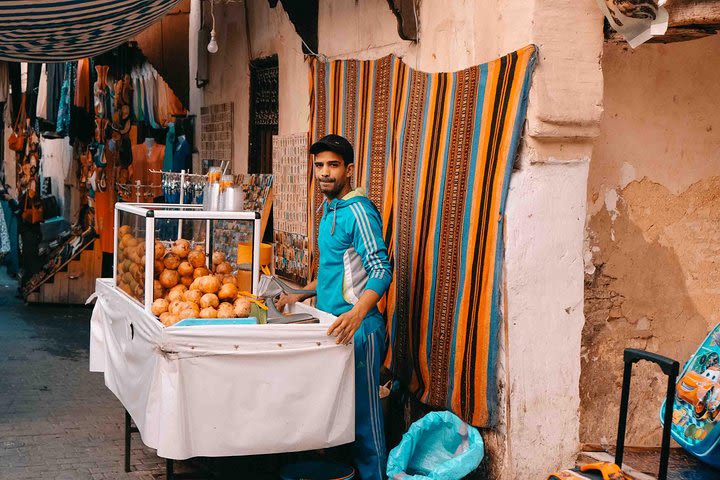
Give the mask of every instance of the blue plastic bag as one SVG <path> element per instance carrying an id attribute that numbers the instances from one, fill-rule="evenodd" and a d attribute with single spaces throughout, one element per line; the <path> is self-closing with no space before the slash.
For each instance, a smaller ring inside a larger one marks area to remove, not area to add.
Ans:
<path id="1" fill-rule="evenodd" d="M 450 412 L 431 412 L 411 425 L 407 433 L 405 433 L 399 445 L 390 452 L 386 472 L 390 480 L 460 480 L 478 467 L 484 455 L 484 443 L 478 430 L 467 424 Z"/>

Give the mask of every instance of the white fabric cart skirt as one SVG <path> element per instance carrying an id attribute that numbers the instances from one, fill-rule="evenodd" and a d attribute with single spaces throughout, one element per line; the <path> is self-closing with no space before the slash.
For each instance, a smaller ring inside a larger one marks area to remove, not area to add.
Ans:
<path id="1" fill-rule="evenodd" d="M 98 279 L 96 283 L 97 301 L 91 319 L 90 371 L 104 372 L 106 386 L 115 394 L 133 418 L 146 445 L 157 450 L 160 457 L 174 459 L 184 459 L 199 456 L 233 456 L 310 450 L 343 444 L 354 441 L 354 346 L 336 346 L 335 338 L 326 336 L 329 317 L 320 318 L 321 324 L 297 325 L 250 325 L 165 327 L 153 316 L 114 287 L 111 279 Z M 317 317 L 323 313 L 312 309 Z"/>

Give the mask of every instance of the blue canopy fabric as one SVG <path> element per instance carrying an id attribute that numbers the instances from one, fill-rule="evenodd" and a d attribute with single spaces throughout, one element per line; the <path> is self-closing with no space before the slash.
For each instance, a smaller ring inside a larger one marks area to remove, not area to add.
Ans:
<path id="1" fill-rule="evenodd" d="M 41 0 L 32 1 L 18 0 L 0 0 L 0 61 L 55 62 L 74 60 L 98 55 L 118 46 L 144 30 L 157 21 L 180 2 L 180 0 Z"/>

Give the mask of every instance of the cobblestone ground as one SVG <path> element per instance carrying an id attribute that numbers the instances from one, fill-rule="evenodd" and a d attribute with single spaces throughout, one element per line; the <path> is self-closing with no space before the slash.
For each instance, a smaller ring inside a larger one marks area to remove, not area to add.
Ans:
<path id="1" fill-rule="evenodd" d="M 105 386 L 102 374 L 88 372 L 89 321 L 91 309 L 83 307 L 25 305 L 15 297 L 16 286 L 1 270 L 0 275 L 0 480 L 83 480 L 87 479 L 148 480 L 165 478 L 165 461 L 156 456 L 155 451 L 143 445 L 138 434 L 133 434 L 131 472 L 124 472 L 124 411 L 122 405 Z M 277 478 L 276 470 L 293 456 L 271 456 L 222 459 L 198 459 L 175 463 L 175 473 L 184 473 L 178 478 L 259 478 Z"/>

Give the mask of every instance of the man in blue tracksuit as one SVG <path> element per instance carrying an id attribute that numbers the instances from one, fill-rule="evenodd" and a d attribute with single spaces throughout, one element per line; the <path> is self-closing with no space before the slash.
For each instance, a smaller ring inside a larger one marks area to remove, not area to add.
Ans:
<path id="1" fill-rule="evenodd" d="M 355 353 L 356 411 L 355 415 L 356 433 L 354 456 L 359 475 L 362 480 L 384 479 L 387 459 L 384 438 L 383 420 L 379 396 L 379 382 L 380 368 L 385 355 L 385 323 L 376 305 L 390 286 L 392 275 L 386 247 L 382 235 L 382 221 L 377 209 L 361 188 L 351 190 L 351 178 L 354 168 L 354 155 L 352 147 L 346 139 L 337 135 L 327 135 L 311 146 L 310 153 L 314 155 L 314 173 L 320 189 L 326 198 L 318 231 L 319 265 L 317 278 L 305 288 L 317 290 L 317 307 L 338 317 L 328 330 L 327 334 L 336 336 L 338 343 L 346 344 L 353 343 Z M 287 295 L 278 300 L 278 306 L 304 299 L 298 295 Z"/>

